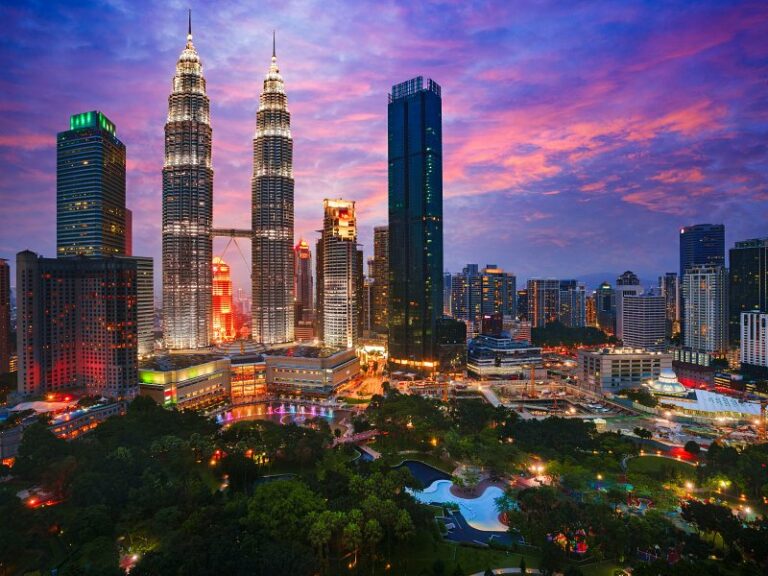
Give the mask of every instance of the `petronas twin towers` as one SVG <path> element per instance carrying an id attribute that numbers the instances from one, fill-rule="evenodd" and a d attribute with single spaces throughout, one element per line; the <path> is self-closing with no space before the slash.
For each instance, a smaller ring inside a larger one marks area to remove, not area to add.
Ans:
<path id="1" fill-rule="evenodd" d="M 177 62 L 165 131 L 165 161 L 163 171 L 162 249 L 163 253 L 163 310 L 165 347 L 169 349 L 192 349 L 208 347 L 211 343 L 212 245 L 213 173 L 211 161 L 212 139 L 209 105 L 201 61 L 192 43 L 191 18 L 186 45 Z M 283 80 L 278 69 L 273 37 L 273 54 L 260 99 L 253 142 L 252 209 L 252 339 L 267 345 L 294 341 L 293 277 L 294 184 L 292 166 L 293 143 L 290 131 L 290 120 Z"/>

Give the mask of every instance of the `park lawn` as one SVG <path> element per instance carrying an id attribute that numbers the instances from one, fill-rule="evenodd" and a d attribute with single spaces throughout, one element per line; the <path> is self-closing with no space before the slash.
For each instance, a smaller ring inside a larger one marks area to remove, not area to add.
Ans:
<path id="1" fill-rule="evenodd" d="M 345 397 L 347 396 L 338 398 L 345 403 L 351 405 L 359 405 L 368 404 L 370 401 L 370 397 L 364 398 Z"/>
<path id="2" fill-rule="evenodd" d="M 653 455 L 645 455 L 630 459 L 627 464 L 629 474 L 633 473 L 640 473 L 662 480 L 661 475 L 662 471 L 670 469 L 682 477 L 695 478 L 696 472 L 695 466 L 679 461 Z"/>
<path id="3" fill-rule="evenodd" d="M 443 541 L 434 541 L 429 534 L 422 534 L 415 537 L 410 545 L 399 550 L 393 559 L 391 570 L 387 572 L 382 569 L 375 574 L 390 574 L 398 576 L 408 574 L 416 575 L 425 571 L 430 574 L 435 561 L 442 560 L 445 567 L 445 574 L 451 575 L 456 567 L 460 566 L 465 575 L 483 571 L 488 568 L 519 567 L 522 554 L 484 548 L 478 548 L 459 545 Z M 526 553 L 525 558 L 527 567 L 534 568 L 538 566 L 539 556 Z"/>
<path id="4" fill-rule="evenodd" d="M 580 566 L 579 568 L 585 576 L 613 576 L 615 570 L 622 568 L 623 567 L 611 561 L 604 561 L 590 565 Z"/>

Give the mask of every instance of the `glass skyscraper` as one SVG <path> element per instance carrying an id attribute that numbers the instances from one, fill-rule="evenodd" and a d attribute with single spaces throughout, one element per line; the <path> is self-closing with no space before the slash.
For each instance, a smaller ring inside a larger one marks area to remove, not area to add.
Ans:
<path id="1" fill-rule="evenodd" d="M 100 111 L 91 111 L 70 116 L 70 130 L 59 133 L 57 137 L 57 256 L 104 256 L 125 254 L 126 200 L 126 147 L 116 136 L 115 125 Z"/>
<path id="2" fill-rule="evenodd" d="M 294 341 L 294 258 L 293 249 L 294 227 L 294 183 L 292 167 L 293 143 L 290 128 L 290 118 L 283 79 L 279 71 L 273 42 L 273 51 L 269 71 L 265 77 L 256 118 L 256 130 L 253 143 L 252 210 L 252 338 L 267 345 Z"/>
<path id="3" fill-rule="evenodd" d="M 420 76 L 393 86 L 388 106 L 389 252 L 390 303 L 389 308 L 389 355 L 391 364 L 431 369 L 437 361 L 437 319 L 442 315 L 443 303 L 442 140 L 442 112 L 441 87 L 435 82 Z"/>
<path id="4" fill-rule="evenodd" d="M 212 133 L 210 122 L 209 102 L 201 61 L 193 44 L 190 24 L 186 45 L 177 63 L 165 129 L 165 161 L 162 174 L 163 180 L 162 248 L 163 254 L 163 322 L 165 346 L 171 349 L 200 348 L 209 346 L 211 337 L 212 261 L 212 219 L 213 173 L 211 159 Z"/>
<path id="5" fill-rule="evenodd" d="M 768 312 L 768 238 L 760 238 L 736 242 L 734 247 L 730 249 L 729 254 L 730 275 L 729 280 L 729 333 L 731 344 L 736 346 L 740 341 L 741 313 L 755 311 Z"/>

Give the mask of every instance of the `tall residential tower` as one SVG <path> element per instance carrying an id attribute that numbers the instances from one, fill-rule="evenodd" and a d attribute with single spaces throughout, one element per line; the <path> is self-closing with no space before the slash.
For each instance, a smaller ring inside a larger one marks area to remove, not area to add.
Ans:
<path id="1" fill-rule="evenodd" d="M 290 119 L 283 79 L 278 68 L 273 37 L 273 51 L 269 71 L 265 77 L 256 120 L 256 128 L 253 144 L 252 207 L 252 335 L 254 340 L 268 345 L 294 341 L 294 262 L 293 245 L 294 223 L 294 183 L 292 166 L 293 144 L 290 128 Z"/>
<path id="2" fill-rule="evenodd" d="M 210 123 L 209 104 L 201 60 L 192 43 L 191 18 L 186 45 L 177 63 L 165 129 L 165 160 L 163 174 L 163 320 L 165 347 L 172 349 L 201 348 L 210 344 L 212 282 L 211 278 L 212 250 L 212 209 L 213 173 L 211 161 L 212 132 Z"/>

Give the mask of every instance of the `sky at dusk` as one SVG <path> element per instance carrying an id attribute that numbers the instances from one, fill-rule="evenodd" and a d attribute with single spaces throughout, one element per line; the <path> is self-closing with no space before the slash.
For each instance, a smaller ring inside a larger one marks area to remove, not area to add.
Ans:
<path id="1" fill-rule="evenodd" d="M 357 200 L 361 244 L 372 254 L 372 228 L 387 222 L 387 94 L 392 84 L 420 75 L 429 76 L 443 86 L 445 268 L 456 272 L 467 263 L 495 263 L 524 277 L 614 277 L 629 268 L 646 280 L 677 268 L 679 226 L 702 222 L 725 223 L 727 242 L 768 235 L 768 2 L 499 1 L 495 2 L 261 1 L 192 3 L 194 41 L 203 62 L 212 107 L 215 227 L 249 228 L 252 142 L 258 98 L 269 63 L 272 30 L 277 29 L 278 62 L 286 84 L 295 146 L 296 236 L 314 240 L 321 223 L 323 197 Z M 155 256 L 156 283 L 159 288 L 163 130 L 176 60 L 184 46 L 188 3 L 117 0 L 102 2 L 4 2 L 1 7 L 0 64 L 0 257 L 14 260 L 16 252 L 28 248 L 48 256 L 55 256 L 55 136 L 69 127 L 69 115 L 98 108 L 114 121 L 128 155 L 127 206 L 134 211 L 134 254 Z M 236 270 L 236 283 L 246 285 L 248 272 L 237 250 L 231 245 L 225 255 Z M 227 241 L 218 239 L 213 253 L 221 254 Z M 245 258 L 250 260 L 250 246 L 239 241 Z"/>

